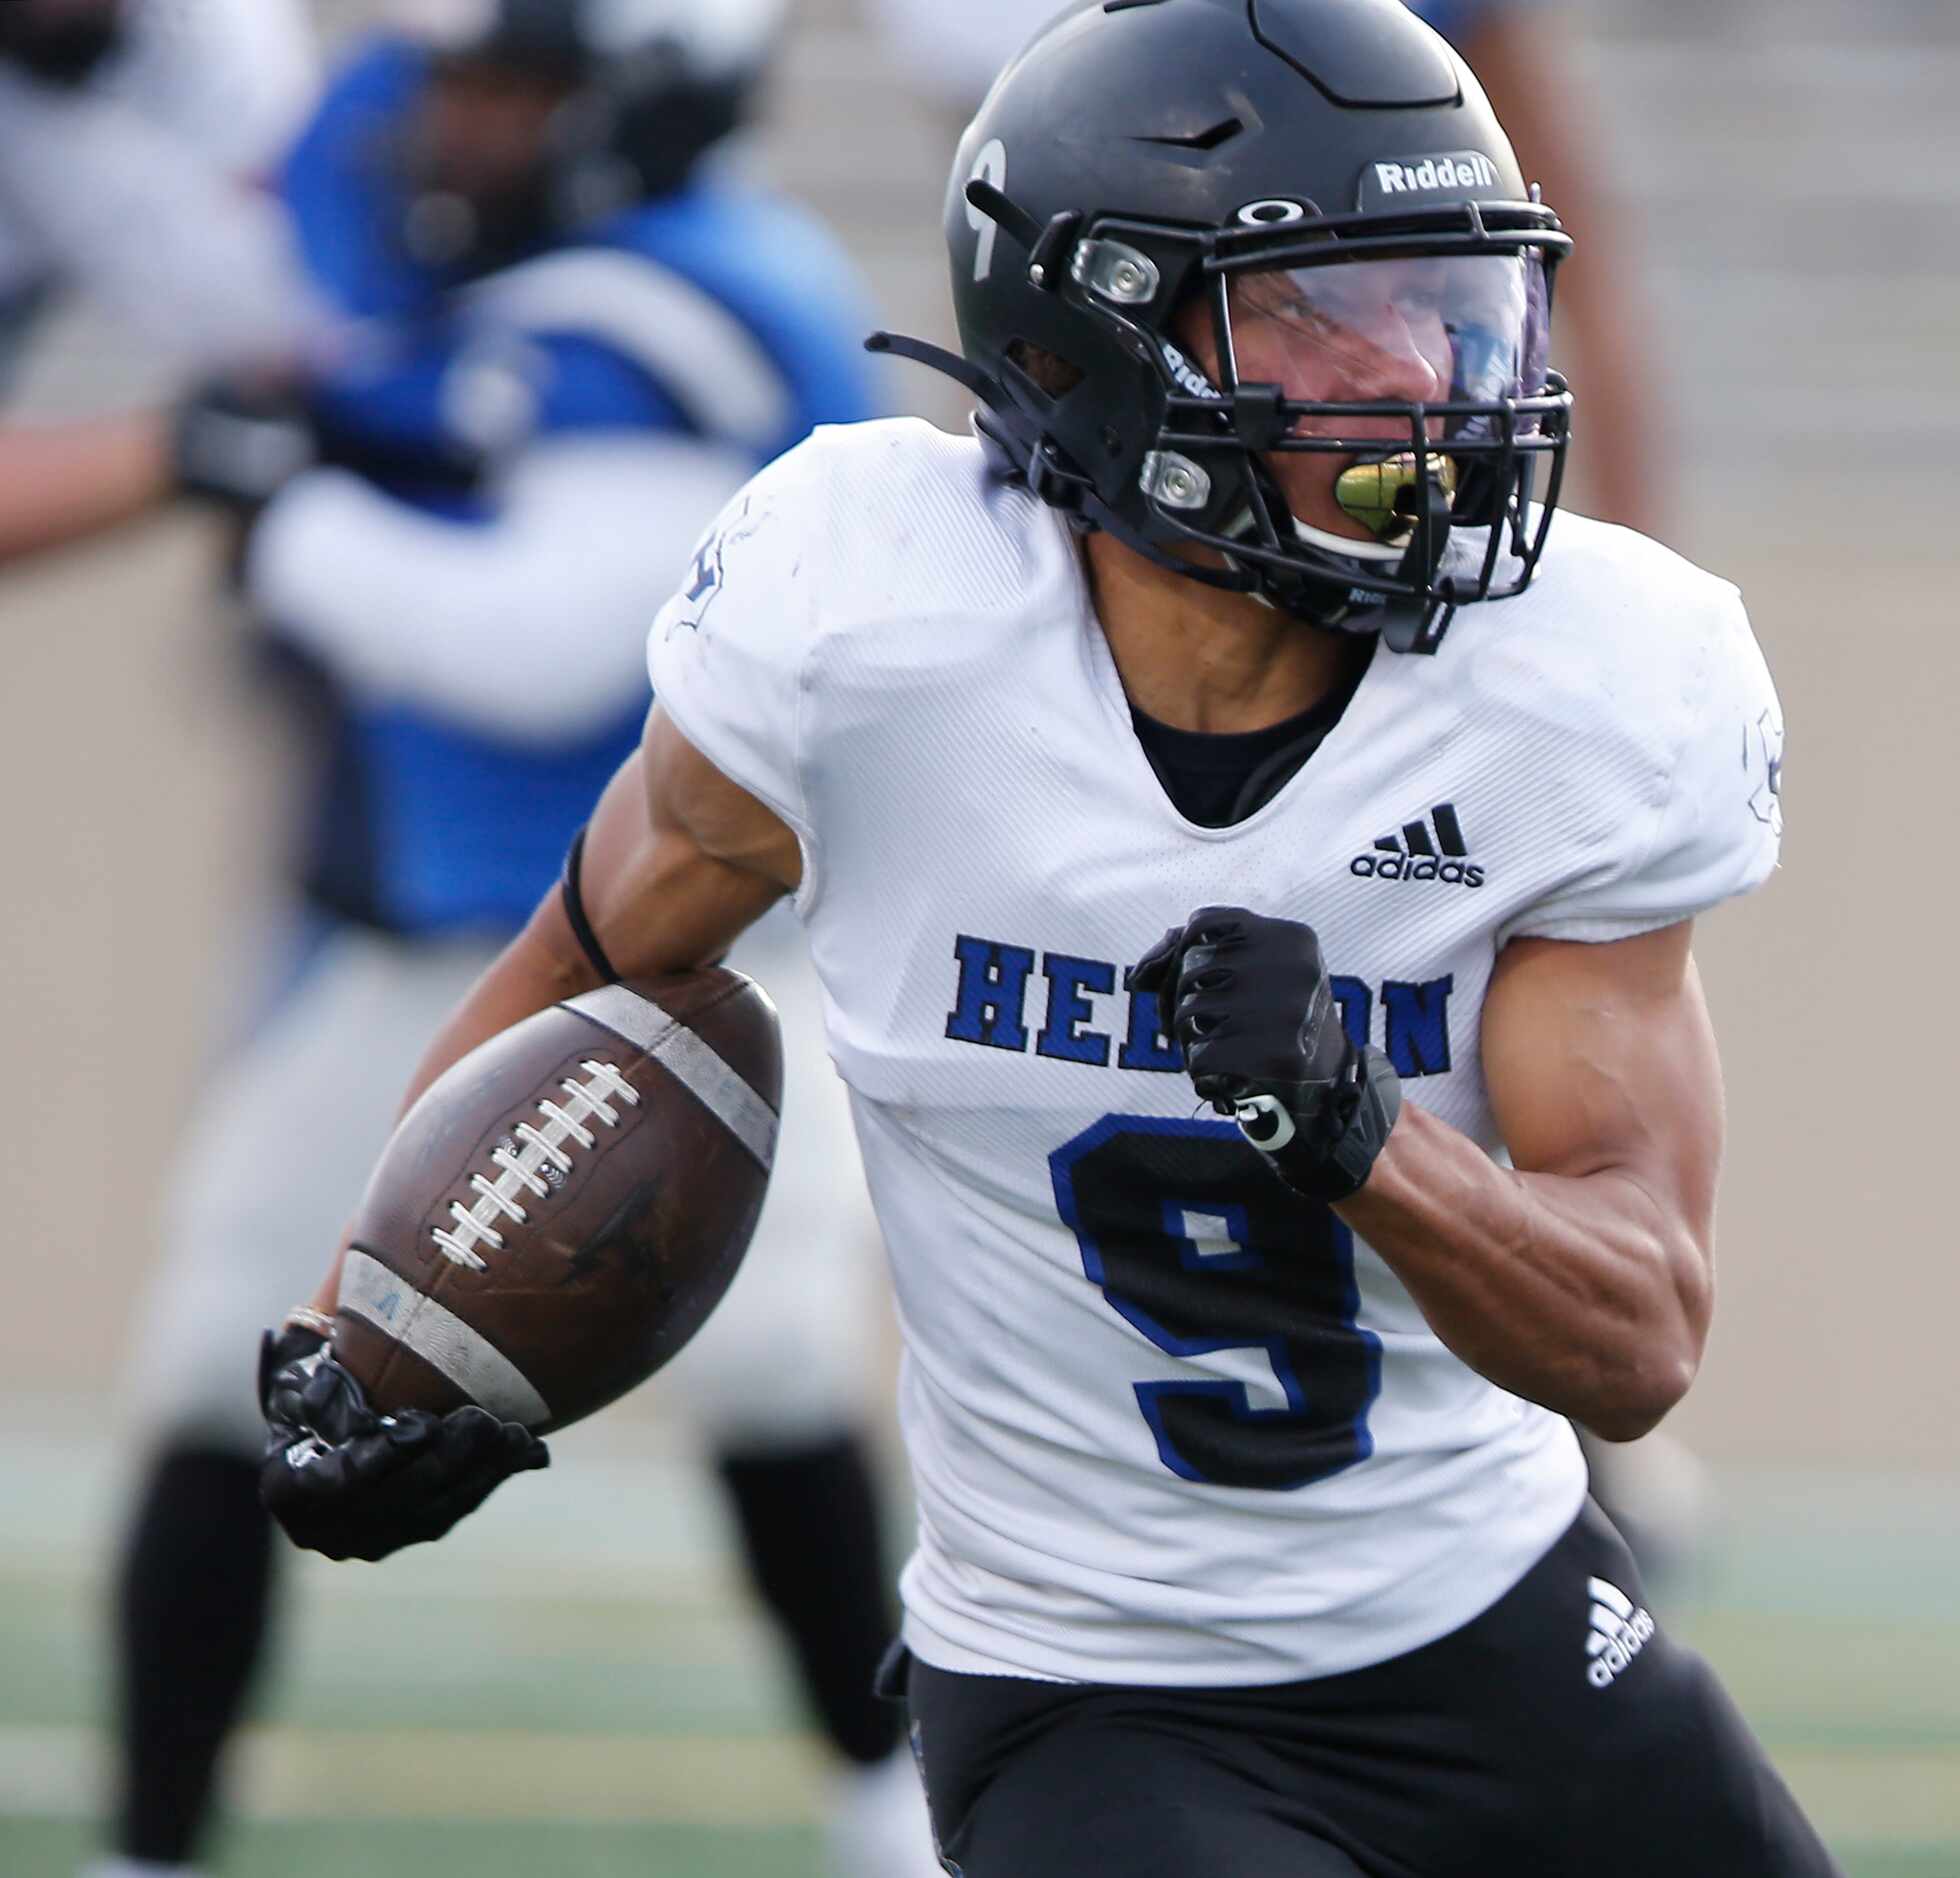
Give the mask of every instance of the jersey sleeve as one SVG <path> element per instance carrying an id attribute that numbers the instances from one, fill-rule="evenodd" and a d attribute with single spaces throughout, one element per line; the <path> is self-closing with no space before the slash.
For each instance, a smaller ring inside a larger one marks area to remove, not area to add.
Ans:
<path id="1" fill-rule="evenodd" d="M 52 279 L 109 312 L 147 344 L 155 363 L 190 373 L 291 358 L 320 337 L 328 325 L 314 289 L 305 277 L 286 216 L 265 194 L 226 173 L 204 150 L 119 97 L 34 85 L 0 69 L 0 204 Z"/>
<path id="2" fill-rule="evenodd" d="M 822 432 L 761 473 L 730 503 L 697 548 L 680 589 L 661 611 L 649 635 L 648 664 L 657 701 L 692 745 L 732 781 L 762 801 L 796 831 L 810 861 L 814 842 L 805 778 L 804 698 L 815 637 L 827 507 Z"/>
<path id="3" fill-rule="evenodd" d="M 645 705 L 642 645 L 647 615 L 671 587 L 704 517 L 748 476 L 746 458 L 691 439 L 616 432 L 553 439 L 525 451 L 477 514 L 457 518 L 401 499 L 341 468 L 319 468 L 294 479 L 276 496 L 252 534 L 244 571 L 253 608 L 283 640 L 307 649 L 359 704 L 384 709 L 406 707 L 482 736 L 535 751 L 578 747 Z M 540 644 L 539 622 L 552 622 L 547 644 Z"/>
<path id="4" fill-rule="evenodd" d="M 1658 751 L 1657 810 L 1629 803 L 1620 838 L 1556 886 L 1508 927 L 1503 935 L 1597 942 L 1626 938 L 1684 921 L 1762 885 L 1777 865 L 1782 830 L 1781 791 L 1783 720 L 1774 685 L 1737 593 L 1724 585 L 1697 650 L 1684 664 L 1678 738 Z"/>
<path id="5" fill-rule="evenodd" d="M 152 4 L 133 11 L 139 67 L 151 76 L 154 111 L 229 173 L 243 177 L 270 177 L 306 121 L 321 89 L 320 55 L 306 8 L 297 0 L 199 0 L 172 8 Z"/>

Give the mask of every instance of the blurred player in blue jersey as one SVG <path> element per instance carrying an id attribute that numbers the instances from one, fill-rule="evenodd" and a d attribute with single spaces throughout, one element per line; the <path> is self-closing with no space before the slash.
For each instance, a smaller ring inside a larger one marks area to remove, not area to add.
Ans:
<path id="1" fill-rule="evenodd" d="M 0 393 L 4 393 L 44 312 L 67 301 L 85 301 L 111 316 L 157 371 L 194 374 L 240 364 L 290 361 L 323 341 L 329 326 L 292 251 L 285 216 L 258 185 L 313 105 L 318 69 L 300 0 L 7 0 L 0 7 Z M 108 416 L 79 422 L 0 425 L 0 562 L 83 536 L 152 507 L 169 489 L 166 436 L 146 420 Z"/>
<path id="2" fill-rule="evenodd" d="M 742 116 L 776 30 L 779 0 L 621 0 L 603 11 L 554 0 L 399 8 L 398 27 L 347 64 L 287 163 L 283 183 L 310 267 L 357 336 L 330 377 L 228 385 L 192 401 L 177 428 L 179 482 L 227 501 L 241 519 L 243 596 L 306 706 L 324 769 L 298 859 L 296 915 L 272 996 L 195 1119 L 170 1204 L 166 1254 L 140 1321 L 137 1402 L 153 1449 L 120 1576 L 123 1784 L 109 1874 L 184 1871 L 210 1810 L 215 1766 L 260 1654 L 273 1559 L 256 1485 L 261 1427 L 239 1340 L 310 1291 L 317 1248 L 364 1177 L 425 1032 L 519 926 L 646 715 L 644 631 L 713 513 L 752 472 L 820 424 L 875 415 L 856 278 L 827 235 L 780 200 L 728 180 L 706 159 Z M 857 1433 L 873 1279 L 854 1256 L 871 1232 L 841 1091 L 818 1044 L 799 945 L 780 929 L 739 955 L 784 1005 L 793 1120 L 745 1278 L 683 1363 L 676 1396 L 716 1455 L 759 1590 L 783 1626 L 838 1762 L 828 1858 L 839 1878 L 910 1878 L 933 1868 L 917 1778 L 871 1677 L 891 1627 L 872 1478 Z"/>

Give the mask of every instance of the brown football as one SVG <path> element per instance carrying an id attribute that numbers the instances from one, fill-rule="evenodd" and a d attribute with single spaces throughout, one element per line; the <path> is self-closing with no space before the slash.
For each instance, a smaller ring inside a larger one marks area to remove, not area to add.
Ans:
<path id="1" fill-rule="evenodd" d="M 740 973 L 714 968 L 606 987 L 530 1017 L 470 1052 L 429 1088 L 398 1125 L 368 1185 L 342 1271 L 333 1346 L 377 1409 L 447 1411 L 471 1403 L 545 1433 L 585 1417 L 643 1381 L 680 1349 L 724 1294 L 745 1252 L 765 1194 L 782 1096 L 777 1016 L 764 992 Z"/>

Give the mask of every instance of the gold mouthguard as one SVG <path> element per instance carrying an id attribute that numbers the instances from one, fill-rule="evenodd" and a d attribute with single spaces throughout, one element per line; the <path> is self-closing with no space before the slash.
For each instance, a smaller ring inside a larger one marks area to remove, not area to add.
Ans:
<path id="1" fill-rule="evenodd" d="M 1335 485 L 1335 497 L 1343 511 L 1384 541 L 1398 546 L 1413 534 L 1416 518 L 1399 506 L 1401 496 L 1415 489 L 1419 480 L 1418 459 L 1413 451 L 1400 453 L 1378 461 L 1357 463 L 1340 474 Z M 1458 468 L 1451 458 L 1432 452 L 1428 458 L 1445 493 L 1453 499 L 1458 487 Z"/>

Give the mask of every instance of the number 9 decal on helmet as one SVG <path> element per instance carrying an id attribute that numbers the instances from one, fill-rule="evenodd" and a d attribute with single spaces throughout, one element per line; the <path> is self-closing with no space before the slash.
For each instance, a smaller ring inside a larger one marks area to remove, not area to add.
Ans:
<path id="1" fill-rule="evenodd" d="M 977 237 L 973 276 L 975 284 L 985 283 L 991 273 L 999 225 L 970 201 L 965 206 L 967 222 Z M 984 145 L 973 165 L 968 180 L 987 184 L 995 189 L 1005 191 L 1007 179 L 1007 157 L 1004 143 L 996 139 Z"/>

